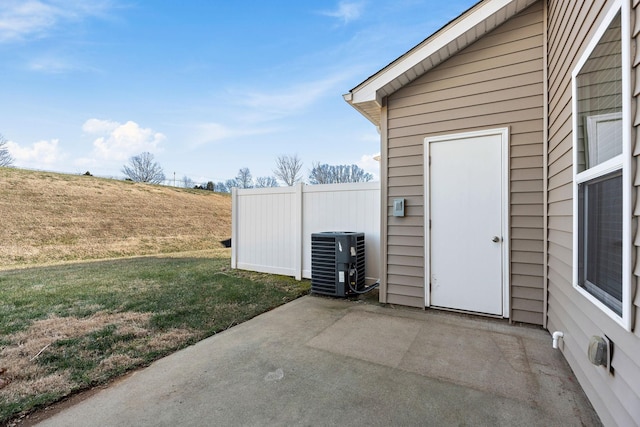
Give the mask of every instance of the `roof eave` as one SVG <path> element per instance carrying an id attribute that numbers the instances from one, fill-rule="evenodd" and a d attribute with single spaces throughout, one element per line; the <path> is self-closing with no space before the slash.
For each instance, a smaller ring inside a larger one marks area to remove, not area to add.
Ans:
<path id="1" fill-rule="evenodd" d="M 493 29 L 538 0 L 483 0 L 472 7 L 419 44 L 351 90 L 348 94 L 343 95 L 345 100 L 376 126 L 380 126 L 380 112 L 384 98 L 412 81 L 465 48 Z M 379 108 L 375 112 L 371 107 L 375 105 Z"/>
<path id="2" fill-rule="evenodd" d="M 366 118 L 377 127 L 381 126 L 380 125 L 380 109 L 382 108 L 382 104 L 377 99 L 372 101 L 367 102 L 353 103 L 353 96 L 352 91 L 348 93 L 343 95 L 344 100 L 348 103 L 354 108 L 362 115 Z"/>

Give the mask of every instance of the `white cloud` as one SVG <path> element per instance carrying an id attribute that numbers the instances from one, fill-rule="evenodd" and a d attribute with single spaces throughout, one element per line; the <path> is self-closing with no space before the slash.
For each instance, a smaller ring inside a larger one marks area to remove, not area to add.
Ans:
<path id="1" fill-rule="evenodd" d="M 112 2 L 108 0 L 1 0 L 0 5 L 0 42 L 6 42 L 24 39 L 30 37 L 44 37 L 52 30 L 71 21 L 79 21 L 91 17 L 104 15 L 112 6 Z"/>
<path id="2" fill-rule="evenodd" d="M 222 124 L 216 123 L 204 123 L 199 126 L 199 136 L 198 138 L 199 142 L 212 142 L 222 140 L 238 135 L 239 132 L 232 129 Z"/>
<path id="3" fill-rule="evenodd" d="M 242 106 L 250 108 L 254 110 L 254 117 L 262 116 L 266 119 L 270 119 L 279 118 L 294 114 L 298 114 L 308 107 L 314 104 L 324 97 L 329 96 L 334 96 L 341 91 L 343 87 L 350 78 L 352 73 L 348 70 L 342 70 L 342 71 L 323 79 L 299 83 L 286 88 L 282 88 L 276 92 L 247 91 L 242 99 Z"/>
<path id="4" fill-rule="evenodd" d="M 218 123 L 204 123 L 196 126 L 195 146 L 199 146 L 205 144 L 238 137 L 256 135 L 263 135 L 276 132 L 277 128 L 269 128 L 249 127 L 245 126 L 234 128 Z"/>
<path id="5" fill-rule="evenodd" d="M 32 60 L 28 65 L 28 70 L 52 74 L 64 73 L 74 69 L 78 68 L 71 63 L 66 60 L 62 58 L 57 58 L 49 56 Z"/>
<path id="6" fill-rule="evenodd" d="M 54 165 L 65 157 L 60 148 L 58 139 L 42 140 L 34 143 L 30 146 L 22 146 L 12 141 L 7 142 L 8 150 L 14 159 L 17 166 L 48 168 Z"/>
<path id="7" fill-rule="evenodd" d="M 380 172 L 380 162 L 374 158 L 380 156 L 380 153 L 376 153 L 374 154 L 366 154 L 361 157 L 360 161 L 357 162 L 357 166 L 358 166 L 367 172 L 373 175 L 375 181 L 379 180 Z"/>
<path id="8" fill-rule="evenodd" d="M 345 24 L 355 20 L 359 19 L 363 12 L 364 4 L 363 2 L 357 2 L 341 1 L 334 10 L 319 12 L 323 15 L 332 17 L 336 18 L 340 20 Z"/>
<path id="9" fill-rule="evenodd" d="M 85 65 L 74 59 L 73 59 L 66 54 L 62 54 L 50 52 L 33 58 L 27 63 L 27 69 L 38 72 L 53 74 L 58 74 L 73 71 L 90 71 L 95 72 L 99 70 L 94 67 Z"/>
<path id="10" fill-rule="evenodd" d="M 88 120 L 83 124 L 82 129 L 85 133 L 94 134 L 109 133 L 116 129 L 120 125 L 118 122 L 106 120 L 102 120 L 93 118 Z"/>
<path id="11" fill-rule="evenodd" d="M 40 33 L 55 25 L 60 12 L 54 7 L 40 1 L 13 1 L 9 0 L 0 6 L 0 41 L 6 41 L 15 39 L 19 39 L 27 35 Z"/>
<path id="12" fill-rule="evenodd" d="M 87 161 L 89 160 L 96 162 L 107 161 L 121 161 L 126 160 L 132 156 L 146 151 L 151 152 L 157 152 L 160 148 L 160 144 L 167 138 L 161 133 L 148 128 L 141 128 L 137 123 L 130 121 L 123 124 L 114 121 L 95 119 L 86 120 L 82 128 L 85 133 L 98 136 L 93 143 L 93 151 L 91 159 L 80 159 L 80 164 L 86 165 L 91 163 Z"/>

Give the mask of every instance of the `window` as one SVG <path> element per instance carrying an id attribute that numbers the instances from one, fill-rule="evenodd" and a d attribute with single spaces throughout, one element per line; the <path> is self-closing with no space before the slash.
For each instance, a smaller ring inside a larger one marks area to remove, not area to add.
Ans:
<path id="1" fill-rule="evenodd" d="M 622 225 L 622 176 L 618 171 L 613 173 L 581 183 L 579 187 L 579 221 L 581 226 L 578 232 L 579 245 L 578 272 L 579 285 L 590 293 L 619 316 L 622 316 L 622 238 L 623 234 Z"/>
<path id="2" fill-rule="evenodd" d="M 627 174 L 628 139 L 625 135 L 625 120 L 627 92 L 624 88 L 626 79 L 623 75 L 623 46 L 621 11 L 619 6 L 609 13 L 573 74 L 574 132 L 574 286 L 584 295 L 618 322 L 629 328 L 629 281 L 628 277 L 630 233 L 628 215 Z"/>

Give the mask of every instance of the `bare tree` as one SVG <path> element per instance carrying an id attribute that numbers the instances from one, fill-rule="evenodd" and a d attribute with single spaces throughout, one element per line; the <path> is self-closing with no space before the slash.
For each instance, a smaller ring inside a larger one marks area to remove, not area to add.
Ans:
<path id="1" fill-rule="evenodd" d="M 332 173 L 329 164 L 324 164 L 314 163 L 313 168 L 309 174 L 308 180 L 310 184 L 325 184 L 332 183 Z"/>
<path id="2" fill-rule="evenodd" d="M 235 178 L 231 178 L 233 179 L 228 179 L 224 184 L 227 190 L 227 191 L 224 192 L 231 192 L 232 188 L 237 188 L 240 186 Z"/>
<path id="3" fill-rule="evenodd" d="M 221 182 L 217 182 L 214 186 L 214 190 L 215 192 L 224 193 L 228 193 L 231 191 L 231 187 L 228 187 L 227 183 L 223 182 L 219 181 Z M 232 180 L 227 181 L 228 182 Z"/>
<path id="4" fill-rule="evenodd" d="M 278 182 L 275 177 L 269 176 L 265 177 L 260 177 L 256 178 L 255 183 L 255 187 L 258 188 L 278 187 L 279 186 Z"/>
<path id="5" fill-rule="evenodd" d="M 194 187 L 194 181 L 189 177 L 185 175 L 182 180 L 183 187 L 186 188 L 190 188 Z"/>
<path id="6" fill-rule="evenodd" d="M 157 184 L 161 183 L 165 180 L 165 176 L 163 170 L 159 164 L 155 162 L 153 154 L 148 152 L 144 152 L 139 155 L 131 157 L 129 161 L 129 165 L 124 165 L 122 171 L 126 177 L 133 181 Z"/>
<path id="7" fill-rule="evenodd" d="M 364 182 L 368 182 L 373 179 L 373 175 L 365 171 L 361 168 L 354 164 L 350 165 L 342 165 L 340 169 L 342 173 L 338 175 L 342 180 L 338 182 L 347 182 L 351 183 Z"/>
<path id="8" fill-rule="evenodd" d="M 0 133 L 0 167 L 9 167 L 13 165 L 14 159 L 10 154 L 8 148 L 8 140 Z"/>
<path id="9" fill-rule="evenodd" d="M 253 181 L 251 173 L 249 169 L 245 167 L 240 169 L 236 178 L 237 187 L 242 189 L 253 188 Z"/>
<path id="10" fill-rule="evenodd" d="M 344 183 L 367 182 L 372 180 L 374 176 L 355 165 L 333 165 L 314 163 L 313 168 L 309 175 L 309 183 L 314 184 Z"/>
<path id="11" fill-rule="evenodd" d="M 296 153 L 294 156 L 288 156 L 284 155 L 280 156 L 276 159 L 276 169 L 273 171 L 274 175 L 288 186 L 292 186 L 299 182 L 302 178 L 300 171 L 302 167 L 302 162 Z"/>

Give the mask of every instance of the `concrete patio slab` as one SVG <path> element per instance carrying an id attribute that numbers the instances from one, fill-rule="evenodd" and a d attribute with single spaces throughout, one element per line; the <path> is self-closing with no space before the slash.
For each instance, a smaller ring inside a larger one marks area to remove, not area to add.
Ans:
<path id="1" fill-rule="evenodd" d="M 368 426 L 411 425 L 598 426 L 600 422 L 559 351 L 552 349 L 549 333 L 538 328 L 509 325 L 501 321 L 428 310 L 398 309 L 360 302 L 307 296 L 285 305 L 167 357 L 43 421 L 42 426 L 95 426 L 242 425 L 357 425 Z"/>

